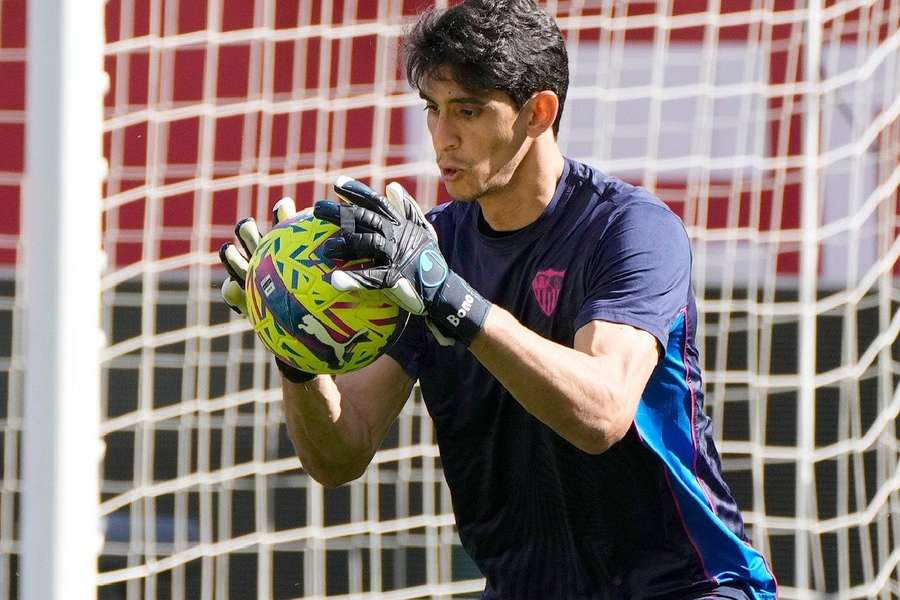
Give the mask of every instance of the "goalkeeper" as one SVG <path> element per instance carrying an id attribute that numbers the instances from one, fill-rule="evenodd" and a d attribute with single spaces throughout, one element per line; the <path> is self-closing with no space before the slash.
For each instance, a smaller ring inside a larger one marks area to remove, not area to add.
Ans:
<path id="1" fill-rule="evenodd" d="M 562 155 L 556 139 L 568 85 L 567 52 L 556 23 L 530 0 L 469 0 L 450 9 L 425 13 L 412 32 L 406 46 L 406 73 L 424 101 L 428 127 L 443 181 L 454 201 L 423 215 L 413 199 L 396 183 L 382 196 L 346 177 L 334 187 L 346 203 L 317 202 L 314 214 L 343 227 L 343 238 L 329 241 L 327 254 L 338 259 L 371 258 L 377 266 L 361 271 L 334 271 L 331 283 L 341 289 L 379 289 L 415 316 L 397 343 L 368 368 L 336 378 L 303 373 L 281 364 L 287 428 L 306 471 L 324 485 L 335 486 L 361 476 L 418 379 L 434 425 L 462 543 L 487 579 L 483 599 L 775 598 L 775 580 L 763 557 L 748 542 L 738 508 L 722 476 L 709 420 L 704 414 L 689 241 L 680 219 L 652 194 Z M 243 260 L 232 245 L 222 254 L 232 276 L 223 289 L 228 304 L 240 309 Z M 246 243 L 259 235 L 248 221 L 237 232 Z M 283 203 L 275 211 L 283 217 L 292 210 Z"/>

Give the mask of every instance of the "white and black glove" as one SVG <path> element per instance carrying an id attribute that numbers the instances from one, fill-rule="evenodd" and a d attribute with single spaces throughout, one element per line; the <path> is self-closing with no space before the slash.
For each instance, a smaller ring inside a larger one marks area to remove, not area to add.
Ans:
<path id="1" fill-rule="evenodd" d="M 221 290 L 224 301 L 234 312 L 246 318 L 247 313 L 245 285 L 250 258 L 259 244 L 261 237 L 257 224 L 253 218 L 244 218 L 235 225 L 235 234 L 243 249 L 243 253 L 231 242 L 224 243 L 219 250 L 219 256 L 229 275 L 224 281 Z M 307 373 L 299 370 L 276 357 L 275 362 L 279 370 L 286 379 L 295 383 L 302 383 L 315 378 L 316 374 Z M 278 201 L 273 208 L 273 226 L 295 215 L 297 211 L 294 202 L 291 198 L 285 197 Z"/>
<path id="2" fill-rule="evenodd" d="M 465 280 L 450 270 L 439 248 L 436 233 L 415 201 L 400 184 L 395 182 L 387 185 L 386 196 L 381 196 L 362 183 L 346 177 L 340 177 L 334 185 L 335 192 L 350 204 L 327 201 L 316 202 L 313 213 L 316 217 L 342 227 L 343 235 L 325 242 L 324 251 L 329 258 L 344 260 L 369 259 L 376 266 L 355 270 L 335 270 L 330 275 L 330 283 L 339 290 L 382 290 L 390 300 L 409 313 L 428 316 L 426 320 L 440 343 L 445 344 L 458 340 L 468 346 L 481 329 L 490 306 Z"/>

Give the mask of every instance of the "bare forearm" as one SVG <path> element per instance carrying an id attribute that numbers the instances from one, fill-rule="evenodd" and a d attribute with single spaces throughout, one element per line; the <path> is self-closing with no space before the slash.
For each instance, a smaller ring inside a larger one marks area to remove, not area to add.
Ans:
<path id="1" fill-rule="evenodd" d="M 641 390 L 633 388 L 624 376 L 622 366 L 600 357 L 550 341 L 521 325 L 511 314 L 495 305 L 491 309 L 482 331 L 469 348 L 482 364 L 494 375 L 525 409 L 574 445 L 589 453 L 603 452 L 625 434 L 631 422 Z"/>
<path id="2" fill-rule="evenodd" d="M 388 430 L 408 398 L 414 382 L 393 359 L 385 355 L 363 369 L 337 377 L 321 376 L 302 384 L 283 381 L 284 410 L 289 433 L 299 458 L 309 474 L 325 486 L 335 486 L 359 477 L 368 465 Z"/>
<path id="3" fill-rule="evenodd" d="M 314 478 L 326 485 L 336 485 L 357 477 L 369 462 L 371 444 L 359 418 L 355 418 L 353 404 L 347 399 L 343 399 L 334 380 L 329 376 L 321 376 L 299 385 L 283 379 L 282 385 L 285 417 L 289 435 L 304 467 Z"/>

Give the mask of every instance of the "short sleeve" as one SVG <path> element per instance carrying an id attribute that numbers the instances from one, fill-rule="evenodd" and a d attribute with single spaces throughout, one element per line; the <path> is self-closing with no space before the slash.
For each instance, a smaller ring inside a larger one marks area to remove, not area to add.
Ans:
<path id="1" fill-rule="evenodd" d="M 691 284 L 691 252 L 689 240 L 681 220 L 665 206 L 653 202 L 637 200 L 624 204 L 612 215 L 600 240 L 593 257 L 587 264 L 585 300 L 576 318 L 575 326 L 576 330 L 592 320 L 601 320 L 625 324 L 647 331 L 655 336 L 664 349 L 667 345 L 670 328 L 682 309 L 687 305 Z"/>
<path id="2" fill-rule="evenodd" d="M 423 317 L 411 315 L 404 330 L 400 336 L 387 350 L 386 354 L 396 360 L 408 375 L 414 380 L 418 379 L 426 348 L 425 326 Z"/>

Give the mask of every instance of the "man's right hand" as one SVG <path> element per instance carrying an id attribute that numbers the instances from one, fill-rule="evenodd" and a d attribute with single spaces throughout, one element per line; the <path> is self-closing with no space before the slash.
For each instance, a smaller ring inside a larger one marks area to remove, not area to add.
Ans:
<path id="1" fill-rule="evenodd" d="M 255 251 L 262 237 L 254 218 L 244 218 L 235 225 L 235 234 L 241 245 L 243 252 L 230 242 L 223 244 L 219 250 L 219 256 L 229 275 L 224 281 L 221 290 L 224 301 L 234 312 L 246 318 L 247 312 L 245 287 L 249 260 Z M 276 355 L 275 360 L 280 371 L 285 378 L 295 383 L 302 383 L 315 378 L 315 374 L 306 373 L 297 369 L 281 360 Z M 273 226 L 293 216 L 297 213 L 293 199 L 286 197 L 278 201 L 273 209 Z"/>
<path id="2" fill-rule="evenodd" d="M 480 331 L 491 305 L 461 277 L 450 269 L 440 250 L 436 232 L 412 196 L 397 182 L 389 184 L 384 197 L 362 183 L 347 177 L 339 177 L 333 189 L 346 203 L 323 201 L 315 205 L 314 216 L 341 227 L 343 236 L 325 241 L 326 257 L 346 260 L 367 259 L 375 265 L 361 269 L 335 270 L 330 275 L 330 282 L 337 290 L 381 290 L 386 297 L 409 313 L 427 316 L 426 322 L 440 345 L 450 345 L 456 339 L 468 346 Z"/>
<path id="3" fill-rule="evenodd" d="M 304 373 L 276 358 L 276 362 L 286 381 L 306 385 L 284 385 L 282 389 L 283 407 L 287 430 L 302 465 L 312 478 L 326 486 L 336 486 L 359 477 L 365 470 L 409 396 L 414 382 L 398 363 L 385 354 L 363 369 L 335 378 Z M 220 247 L 220 257 L 229 274 L 222 286 L 222 296 L 228 306 L 243 317 L 248 313 L 245 289 L 249 260 L 262 238 L 253 219 L 244 219 L 236 225 L 235 232 L 241 248 L 229 243 Z M 294 202 L 287 197 L 277 203 L 273 209 L 274 225 L 282 222 L 296 214 Z"/>

